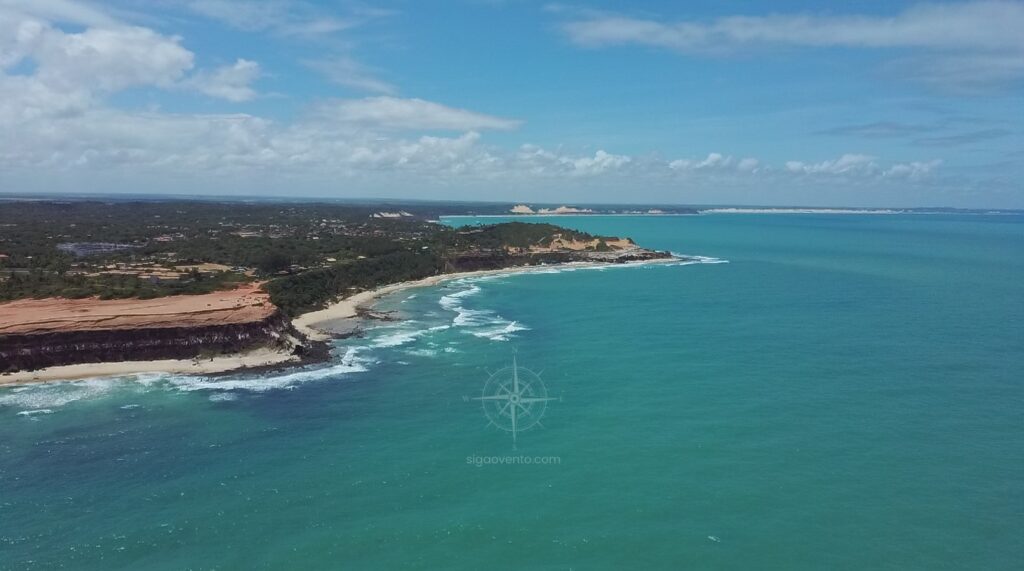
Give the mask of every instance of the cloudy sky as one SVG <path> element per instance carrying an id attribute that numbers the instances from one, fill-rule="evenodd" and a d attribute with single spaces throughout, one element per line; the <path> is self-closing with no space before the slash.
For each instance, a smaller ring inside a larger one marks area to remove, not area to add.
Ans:
<path id="1" fill-rule="evenodd" d="M 816 1 L 575 2 L 560 4 L 522 0 L 381 1 L 244 0 L 0 0 L 0 192 L 167 193 L 218 195 L 368 197 L 563 202 L 629 202 L 697 204 L 1024 207 L 1024 1 L 931 2 L 864 1 L 828 4 Z"/>

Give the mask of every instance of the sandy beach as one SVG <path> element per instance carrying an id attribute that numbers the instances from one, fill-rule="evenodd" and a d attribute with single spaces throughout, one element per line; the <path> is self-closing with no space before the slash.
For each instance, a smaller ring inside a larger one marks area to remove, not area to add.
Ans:
<path id="1" fill-rule="evenodd" d="M 110 362 L 106 363 L 88 363 L 53 367 L 31 371 L 23 371 L 5 374 L 0 374 L 0 386 L 53 381 L 78 380 L 90 378 L 127 376 L 135 374 L 152 373 L 184 374 L 197 375 L 220 373 L 247 368 L 260 367 L 300 361 L 298 357 L 288 352 L 276 351 L 269 349 L 258 349 L 253 351 L 234 355 L 219 356 L 202 360 L 194 359 Z"/>

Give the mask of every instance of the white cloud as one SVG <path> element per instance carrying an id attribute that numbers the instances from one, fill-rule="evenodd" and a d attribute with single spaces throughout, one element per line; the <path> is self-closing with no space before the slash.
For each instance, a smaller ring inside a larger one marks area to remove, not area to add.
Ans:
<path id="1" fill-rule="evenodd" d="M 260 77 L 261 71 L 259 64 L 253 61 L 238 59 L 233 65 L 221 67 L 211 71 L 201 71 L 190 78 L 187 85 L 205 94 L 230 101 L 239 102 L 252 100 L 258 95 L 250 85 Z"/>
<path id="2" fill-rule="evenodd" d="M 732 155 L 725 155 L 715 152 L 711 152 L 703 159 L 677 159 L 668 163 L 668 167 L 674 171 L 725 170 L 734 170 L 742 172 L 752 172 L 757 170 L 760 164 L 760 160 L 749 157 L 737 160 Z"/>
<path id="3" fill-rule="evenodd" d="M 701 158 L 671 160 L 617 154 L 604 148 L 593 153 L 525 145 L 512 152 L 486 145 L 481 131 L 515 129 L 521 121 L 418 99 L 387 96 L 323 101 L 292 122 L 280 122 L 246 114 L 182 114 L 118 110 L 109 103 L 112 94 L 131 88 L 189 89 L 230 101 L 245 101 L 258 96 L 251 85 L 262 75 L 258 63 L 244 59 L 216 69 L 194 71 L 195 55 L 185 47 L 182 39 L 87 12 L 77 14 L 70 3 L 45 0 L 31 6 L 49 9 L 48 16 L 25 12 L 22 3 L 0 0 L 0 133 L 0 182 L 19 191 L 35 183 L 53 189 L 93 189 L 86 181 L 114 180 L 122 187 L 152 188 L 165 183 L 164 190 L 207 189 L 245 180 L 265 185 L 264 192 L 290 193 L 294 187 L 271 187 L 275 175 L 287 176 L 287 184 L 312 180 L 310 189 L 334 190 L 342 182 L 350 193 L 375 183 L 392 194 L 407 194 L 427 183 L 437 187 L 497 188 L 578 189 L 582 193 L 603 187 L 621 190 L 623 184 L 665 189 L 814 185 L 818 179 L 837 186 L 854 179 L 902 186 L 933 176 L 940 162 L 927 160 L 893 164 L 861 155 L 848 155 L 821 163 L 794 161 L 783 168 L 714 151 Z M 54 23 L 58 11 L 86 27 L 74 32 L 61 29 Z M 352 86 L 380 92 L 389 87 L 358 76 Z M 361 68 L 342 61 L 337 70 L 357 77 Z M 66 175 L 70 186 L 49 186 L 56 178 Z M 451 136 L 437 136 L 433 131 L 452 131 Z"/>
<path id="4" fill-rule="evenodd" d="M 357 141 L 348 146 L 348 156 L 338 156 L 348 165 L 357 169 L 391 169 L 416 172 L 428 176 L 465 173 L 475 171 L 482 173 L 479 169 L 495 162 L 495 158 L 477 145 L 481 135 L 475 132 L 469 132 L 457 137 L 444 137 L 422 136 L 413 141 L 399 140 L 388 140 L 379 138 Z"/>
<path id="5" fill-rule="evenodd" d="M 687 170 L 725 168 L 733 165 L 734 159 L 730 156 L 725 156 L 720 153 L 713 152 L 708 154 L 706 158 L 701 160 L 679 159 L 670 162 L 668 166 L 672 169 L 680 171 Z"/>
<path id="6" fill-rule="evenodd" d="M 52 21 L 90 26 L 111 26 L 119 24 L 118 20 L 105 12 L 83 3 L 66 0 L 0 0 L 0 13 L 7 12 L 8 14 L 17 13 L 21 16 L 32 16 Z"/>
<path id="7" fill-rule="evenodd" d="M 91 95 L 83 90 L 54 90 L 34 78 L 23 76 L 8 76 L 0 74 L 0 131 L 4 131 L 4 127 L 10 129 L 12 125 L 19 124 L 44 118 L 56 118 L 74 115 L 82 112 L 92 105 Z M 10 137 L 11 131 L 7 130 L 6 134 Z"/>
<path id="8" fill-rule="evenodd" d="M 603 150 L 598 150 L 593 157 L 582 157 L 570 160 L 575 172 L 582 174 L 599 174 L 611 170 L 617 169 L 631 162 L 631 158 L 627 156 L 611 154 Z"/>
<path id="9" fill-rule="evenodd" d="M 245 101 L 257 96 L 251 84 L 262 75 L 259 63 L 244 59 L 216 69 L 193 71 L 195 55 L 182 45 L 182 39 L 89 13 L 79 15 L 72 4 L 46 1 L 31 5 L 43 16 L 63 10 L 61 17 L 89 23 L 82 31 L 66 32 L 51 21 L 20 9 L 23 3 L 0 3 L 0 132 L 0 165 L 12 169 L 45 169 L 49 172 L 101 172 L 113 168 L 152 177 L 167 169 L 201 176 L 252 170 L 299 168 L 344 175 L 392 169 L 429 175 L 494 171 L 499 160 L 478 144 L 480 129 L 514 129 L 520 122 L 418 99 L 382 97 L 324 102 L 304 119 L 285 125 L 249 115 L 142 113 L 117 110 L 105 104 L 109 96 L 128 88 L 189 89 L 230 101 Z M 395 130 L 425 131 L 448 130 L 463 132 L 455 137 L 420 136 L 410 139 L 393 136 Z M 7 72 L 24 61 L 31 63 L 16 73 Z"/>
<path id="10" fill-rule="evenodd" d="M 35 44 L 31 52 L 37 67 L 35 77 L 45 84 L 57 88 L 68 89 L 83 88 L 111 92 L 135 86 L 148 86 L 169 87 L 181 79 L 193 66 L 193 54 L 180 45 L 180 38 L 163 36 L 149 29 L 138 27 L 89 28 L 82 32 L 69 34 L 53 28 L 44 28 L 32 40 Z"/>
<path id="11" fill-rule="evenodd" d="M 76 3 L 48 1 L 30 5 L 34 12 L 26 11 L 20 1 L 0 3 L 0 91 L 10 95 L 0 105 L 0 112 L 33 116 L 68 113 L 98 104 L 106 96 L 129 88 L 150 87 L 161 89 L 190 88 L 213 97 L 236 101 L 251 100 L 256 94 L 250 84 L 261 75 L 257 62 L 240 59 L 230 66 L 193 73 L 195 55 L 182 45 L 182 37 L 164 35 L 148 28 L 124 24 L 111 17 L 104 17 L 87 6 L 75 11 Z M 67 32 L 35 14 L 50 15 L 63 21 L 97 22 L 80 31 Z M 3 72 L 24 61 L 32 64 L 30 74 L 8 74 Z"/>
<path id="12" fill-rule="evenodd" d="M 941 164 L 941 160 L 919 161 L 893 164 L 887 167 L 878 164 L 875 157 L 861 154 L 845 154 L 836 159 L 827 160 L 816 163 L 808 163 L 800 161 L 789 161 L 785 163 L 786 169 L 791 173 L 805 175 L 817 175 L 850 176 L 881 178 L 906 178 L 914 180 L 918 180 L 930 174 Z"/>
<path id="13" fill-rule="evenodd" d="M 893 165 L 883 172 L 883 176 L 894 178 L 907 178 L 913 180 L 918 180 L 932 173 L 935 169 L 941 165 L 942 160 L 930 160 L 932 161 L 903 163 Z"/>
<path id="14" fill-rule="evenodd" d="M 149 29 L 116 23 L 109 27 L 89 27 L 79 32 L 70 33 L 57 28 L 50 22 L 16 9 L 23 8 L 17 3 L 0 4 L 0 121 L 9 125 L 44 118 L 58 118 L 81 113 L 98 104 L 108 95 L 132 87 L 170 88 L 180 82 L 193 66 L 193 53 L 182 47 L 180 38 L 161 35 Z M 48 8 L 39 13 L 56 12 L 56 8 L 70 8 L 66 2 L 44 2 L 32 8 Z M 9 68 L 25 62 L 31 64 L 29 73 L 8 73 Z M 88 21 L 115 21 L 91 16 Z"/>
<path id="15" fill-rule="evenodd" d="M 340 18 L 326 14 L 308 3 L 294 0 L 266 0 L 259 2 L 248 0 L 193 0 L 187 3 L 187 8 L 197 14 L 226 23 L 230 26 L 244 31 L 255 32 L 269 31 L 284 36 L 300 37 L 329 35 L 359 25 L 356 18 Z"/>
<path id="16" fill-rule="evenodd" d="M 190 0 L 184 5 L 188 11 L 226 24 L 230 27 L 248 32 L 269 34 L 295 42 L 315 44 L 322 50 L 335 52 L 340 55 L 325 55 L 300 61 L 302 65 L 319 73 L 335 84 L 365 92 L 391 95 L 397 91 L 393 85 L 378 77 L 379 73 L 345 54 L 353 49 L 352 35 L 339 34 L 395 14 L 391 10 L 367 7 L 354 3 L 345 3 L 343 7 L 318 4 L 304 0 L 264 0 L 257 2 L 250 0 Z M 340 16 L 336 12 L 343 11 Z"/>
<path id="17" fill-rule="evenodd" d="M 856 154 L 818 163 L 793 161 L 785 168 L 774 168 L 751 158 L 730 161 L 727 156 L 716 152 L 691 164 L 705 167 L 678 170 L 658 159 L 633 157 L 601 150 L 589 155 L 549 150 L 529 145 L 511 153 L 486 145 L 478 132 L 472 130 L 448 137 L 417 134 L 409 137 L 395 130 L 366 127 L 350 130 L 312 115 L 293 123 L 277 122 L 246 114 L 185 114 L 126 112 L 104 107 L 84 106 L 72 113 L 8 120 L 6 113 L 0 113 L 0 125 L 6 136 L 0 139 L 0 180 L 13 174 L 47 172 L 46 180 L 72 172 L 76 182 L 114 172 L 119 179 L 151 187 L 156 183 L 189 177 L 189 188 L 207 188 L 249 179 L 266 185 L 275 180 L 287 180 L 297 191 L 314 192 L 318 189 L 345 188 L 354 193 L 352 184 L 383 185 L 391 195 L 407 195 L 414 191 L 463 185 L 481 188 L 577 188 L 586 181 L 587 188 L 619 188 L 624 181 L 647 189 L 635 197 L 639 200 L 654 188 L 775 188 L 827 184 L 831 189 L 859 179 L 875 185 L 887 180 L 919 181 L 933 175 L 939 161 L 886 164 Z M 263 191 L 281 194 L 294 190 L 270 186 Z"/>
<path id="18" fill-rule="evenodd" d="M 589 176 L 612 173 L 620 170 L 633 163 L 633 159 L 625 155 L 618 155 L 599 150 L 592 156 L 576 156 L 548 151 L 539 146 L 527 144 L 522 146 L 519 151 L 511 162 L 510 167 L 514 174 L 528 173 L 535 176 Z"/>
<path id="19" fill-rule="evenodd" d="M 49 22 L 23 13 L 6 10 L 0 5 L 0 66 L 8 68 L 28 59 L 36 66 L 31 77 L 50 88 L 57 90 L 85 89 L 89 91 L 111 92 L 131 87 L 148 85 L 166 87 L 181 79 L 193 65 L 194 54 L 182 46 L 180 37 L 164 36 L 146 28 L 122 25 L 107 28 L 91 26 L 80 32 L 68 33 L 54 26 Z"/>
<path id="20" fill-rule="evenodd" d="M 946 4 L 924 4 L 913 6 L 893 16 L 838 15 L 818 16 L 802 14 L 726 17 L 708 21 L 686 21 L 672 22 L 604 14 L 588 13 L 562 25 L 571 41 L 582 46 L 642 45 L 695 54 L 719 54 L 775 46 L 903 49 L 925 52 L 898 64 L 903 75 L 934 84 L 959 84 L 980 88 L 1024 78 L 1024 3 L 999 0 Z"/>
<path id="21" fill-rule="evenodd" d="M 800 161 L 788 161 L 785 167 L 791 172 L 813 174 L 844 174 L 861 172 L 862 173 L 871 172 L 877 169 L 873 157 L 860 154 L 845 154 L 837 159 L 824 161 L 817 163 L 807 163 Z"/>
<path id="22" fill-rule="evenodd" d="M 339 56 L 331 59 L 307 60 L 303 62 L 305 66 L 320 73 L 333 83 L 358 90 L 388 95 L 396 93 L 395 87 L 389 83 L 377 78 L 374 72 L 348 56 Z"/>
<path id="23" fill-rule="evenodd" d="M 740 160 L 736 168 L 741 171 L 753 171 L 757 169 L 760 163 L 758 159 L 748 157 Z"/>
<path id="24" fill-rule="evenodd" d="M 624 44 L 641 44 L 685 51 L 711 51 L 757 44 L 782 44 L 817 47 L 836 46 L 885 48 L 914 47 L 938 49 L 1024 49 L 1024 37 L 1019 33 L 1024 26 L 1024 4 L 1005 1 L 983 1 L 951 4 L 917 5 L 893 17 L 875 16 L 820 16 L 798 15 L 742 16 L 720 18 L 707 23 L 691 21 L 668 23 L 661 21 L 599 15 L 566 23 L 564 29 L 572 40 L 580 44 L 594 46 Z"/>
<path id="25" fill-rule="evenodd" d="M 488 129 L 495 130 L 507 130 L 517 128 L 521 122 L 517 120 L 508 119 L 462 109 L 450 107 L 437 103 L 414 98 L 409 99 L 386 96 L 380 96 L 360 99 L 337 100 L 321 103 L 314 114 L 323 120 L 381 129 L 416 130 L 446 130 L 463 131 Z"/>
<path id="26" fill-rule="evenodd" d="M 990 53 L 973 52 L 961 54 L 944 54 L 933 56 L 921 56 L 904 58 L 889 63 L 886 68 L 890 74 L 948 91 L 970 94 L 986 92 L 1009 85 L 1024 79 L 1024 51 L 1018 52 L 1007 51 Z"/>

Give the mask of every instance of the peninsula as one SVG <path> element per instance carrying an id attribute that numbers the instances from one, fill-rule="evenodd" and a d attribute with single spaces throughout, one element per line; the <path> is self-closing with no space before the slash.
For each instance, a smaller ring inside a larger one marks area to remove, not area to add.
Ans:
<path id="1" fill-rule="evenodd" d="M 322 358 L 331 328 L 323 323 L 354 317 L 360 306 L 398 288 L 430 284 L 469 272 L 516 271 L 544 265 L 645 262 L 672 259 L 672 254 L 641 248 L 629 238 L 592 235 L 548 224 L 513 222 L 456 229 L 430 221 L 434 214 L 408 206 L 363 206 L 328 204 L 265 204 L 190 202 L 79 202 L 6 203 L 0 211 L 0 384 L 146 372 L 209 373 Z M 380 216 L 394 210 L 400 216 Z"/>

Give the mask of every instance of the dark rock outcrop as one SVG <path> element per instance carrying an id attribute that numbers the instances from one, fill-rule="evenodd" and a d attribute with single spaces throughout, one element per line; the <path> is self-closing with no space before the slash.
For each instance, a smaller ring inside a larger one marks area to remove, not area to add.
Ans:
<path id="1" fill-rule="evenodd" d="M 258 321 L 193 327 L 132 328 L 104 330 L 89 330 L 0 335 L 0 373 L 40 369 L 54 366 L 87 363 L 166 359 L 187 359 L 242 352 L 261 347 L 270 347 L 290 350 L 294 348 L 289 338 L 296 336 L 288 320 L 278 311 L 269 317 Z"/>

